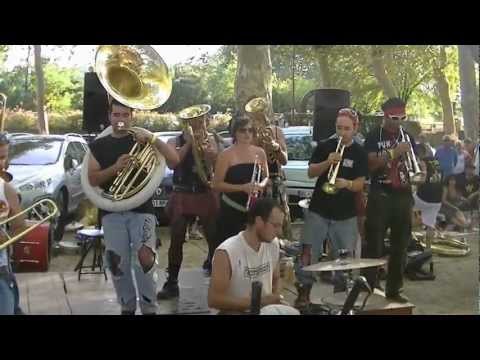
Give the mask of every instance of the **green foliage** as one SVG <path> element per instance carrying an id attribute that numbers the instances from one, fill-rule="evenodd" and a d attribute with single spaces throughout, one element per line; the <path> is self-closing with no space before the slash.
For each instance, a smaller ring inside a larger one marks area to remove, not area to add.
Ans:
<path id="1" fill-rule="evenodd" d="M 380 105 L 385 99 L 382 90 L 374 76 L 371 63 L 372 46 L 361 45 L 270 45 L 273 72 L 272 85 L 273 106 L 275 112 L 289 114 L 292 106 L 292 57 L 295 53 L 295 108 L 299 111 L 302 98 L 308 91 L 320 87 L 322 74 L 321 64 L 326 65 L 332 87 L 348 90 L 352 96 L 352 105 L 363 114 L 373 114 L 380 110 Z M 441 69 L 448 80 L 452 102 L 456 103 L 456 116 L 461 117 L 459 91 L 458 56 L 456 46 L 444 46 L 446 57 L 442 59 L 440 46 L 426 45 L 382 45 L 374 48 L 382 53 L 387 73 L 395 88 L 403 98 L 408 99 L 409 111 L 413 119 L 433 118 L 442 121 L 442 110 L 434 77 L 434 69 Z M 174 113 L 192 104 L 209 103 L 212 107 L 212 114 L 235 108 L 234 87 L 237 62 L 236 45 L 225 45 L 214 55 L 200 57 L 175 66 L 173 70 L 174 76 L 172 93 L 168 101 L 159 109 L 159 113 Z M 68 120 L 74 110 L 81 110 L 83 94 L 83 75 L 79 69 L 63 69 L 45 59 L 44 71 L 45 75 L 46 103 L 49 114 L 51 132 L 78 126 L 73 119 Z M 8 72 L 1 66 L 7 55 L 8 46 L 0 45 L 0 91 L 8 94 L 8 108 L 20 107 L 26 110 L 35 110 L 35 76 L 33 67 L 19 66 Z M 137 113 L 139 124 L 170 130 L 177 126 L 171 117 L 162 117 L 157 113 Z M 305 123 L 309 119 L 300 115 L 294 119 L 298 123 Z M 59 51 L 67 51 L 69 46 L 57 46 Z M 26 121 L 18 118 L 19 124 Z"/>
<path id="2" fill-rule="evenodd" d="M 83 75 L 80 70 L 61 68 L 51 62 L 44 65 L 45 91 L 45 103 L 48 111 L 59 112 L 63 112 L 71 110 L 79 110 L 82 108 L 83 96 Z M 13 109 L 17 107 L 32 111 L 36 110 L 36 78 L 33 67 L 17 66 L 11 71 L 5 71 L 0 74 L 0 92 L 4 92 L 8 97 L 8 107 Z"/>

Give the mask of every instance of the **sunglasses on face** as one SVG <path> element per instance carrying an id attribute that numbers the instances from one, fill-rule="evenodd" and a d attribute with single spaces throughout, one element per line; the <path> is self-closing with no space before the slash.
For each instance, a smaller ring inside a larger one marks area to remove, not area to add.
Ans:
<path id="1" fill-rule="evenodd" d="M 399 121 L 403 121 L 407 119 L 409 117 L 406 115 L 399 115 L 401 116 L 393 115 L 388 115 L 388 117 L 392 120 Z"/>
<path id="2" fill-rule="evenodd" d="M 254 130 L 253 127 L 250 127 L 246 128 L 242 128 L 238 129 L 238 133 L 239 132 L 243 134 L 246 134 L 247 132 L 251 134 L 255 131 Z"/>

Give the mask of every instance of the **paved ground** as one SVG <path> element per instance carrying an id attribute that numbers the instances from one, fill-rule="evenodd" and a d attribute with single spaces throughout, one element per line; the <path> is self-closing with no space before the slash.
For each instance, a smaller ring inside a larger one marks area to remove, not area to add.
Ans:
<path id="1" fill-rule="evenodd" d="M 106 283 L 101 275 L 85 275 L 79 283 L 73 270 L 79 258 L 78 254 L 70 250 L 52 259 L 49 273 L 18 274 L 22 297 L 22 305 L 27 312 L 34 314 L 118 314 L 118 306 L 116 302 L 110 278 Z M 470 256 L 458 258 L 434 256 L 436 280 L 416 282 L 405 280 L 405 292 L 415 306 L 414 314 L 477 314 L 479 310 L 478 300 L 479 294 L 478 284 L 479 276 L 479 240 L 477 234 L 471 234 L 467 239 L 472 249 Z M 200 268 L 206 258 L 207 248 L 205 240 L 187 240 L 184 249 L 184 258 L 183 291 L 192 290 L 199 283 L 204 297 L 208 278 L 202 277 Z M 158 250 L 159 272 L 159 287 L 164 282 L 164 273 L 167 263 L 167 252 L 169 244 L 169 227 L 160 227 L 158 232 L 163 244 Z M 322 283 L 317 283 L 312 294 L 312 298 L 321 299 L 332 296 L 332 286 Z M 285 283 L 283 294 L 290 303 L 295 299 L 295 290 L 291 283 Z M 172 313 L 177 305 L 172 303 L 163 303 L 159 313 Z M 64 241 L 73 241 L 73 233 L 69 232 L 64 236 Z M 298 235 L 302 225 L 296 225 L 293 234 Z M 43 298 L 53 299 L 46 302 L 34 300 Z"/>

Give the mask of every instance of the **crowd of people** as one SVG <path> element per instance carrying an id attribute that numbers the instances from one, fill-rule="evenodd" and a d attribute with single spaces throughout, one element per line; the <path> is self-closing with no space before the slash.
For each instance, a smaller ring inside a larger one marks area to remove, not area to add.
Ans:
<path id="1" fill-rule="evenodd" d="M 101 211 L 100 216 L 105 235 L 106 263 L 110 271 L 122 314 L 133 315 L 137 308 L 137 290 L 141 314 L 156 314 L 158 301 L 179 297 L 178 277 L 183 261 L 183 247 L 190 224 L 198 218 L 210 250 L 203 266 L 211 277 L 208 304 L 224 313 L 244 312 L 250 310 L 252 282 L 261 281 L 263 290 L 262 305 L 285 303 L 278 286 L 280 253 L 278 238 L 285 234 L 288 208 L 282 183 L 284 179 L 282 167 L 289 160 L 282 128 L 268 124 L 267 113 L 247 113 L 234 116 L 231 131 L 234 144 L 224 150 L 210 134 L 202 150 L 205 166 L 215 170 L 202 178 L 195 156 L 193 132 L 204 127 L 209 114 L 183 120 L 184 129 L 181 134 L 165 143 L 146 130 L 135 128 L 134 134 L 128 131 L 133 125 L 132 109 L 113 99 L 108 110 L 113 133 L 91 142 L 88 163 L 88 177 L 90 184 L 108 191 L 118 173 L 128 166 L 131 156 L 127 154 L 135 143 L 150 144 L 165 157 L 167 165 L 174 170 L 172 194 L 166 209 L 170 219 L 171 239 L 168 253 L 167 280 L 158 292 L 154 274 L 156 259 L 155 217 L 151 199 L 131 210 L 115 212 Z M 362 146 L 355 139 L 361 118 L 352 108 L 341 109 L 336 116 L 336 135 L 319 142 L 310 159 L 307 176 L 317 179 L 300 241 L 301 253 L 295 266 L 298 294 L 295 306 L 300 307 L 308 303 L 315 278 L 303 268 L 321 260 L 325 239 L 329 239 L 330 255 L 335 260 L 344 250 L 351 256 L 370 258 L 383 258 L 386 233 L 390 230 L 390 246 L 385 291 L 386 299 L 404 303 L 409 300 L 402 292 L 406 253 L 412 234 L 412 213 L 415 208 L 421 211 L 423 223 L 430 233 L 436 229 L 438 214 L 443 214 L 448 222 L 461 229 L 470 225 L 463 212 L 478 208 L 479 178 L 474 162 L 479 147 L 468 140 L 455 144 L 451 136 L 445 136 L 443 144 L 434 150 L 423 134 L 418 137 L 418 143 L 402 126 L 407 118 L 407 104 L 399 98 L 391 98 L 382 105 L 383 123 L 367 133 Z M 0 313 L 15 313 L 13 279 L 3 250 L 0 258 Z M 0 193 L 0 199 L 10 205 L 10 213 L 15 213 L 17 206 L 8 184 L 1 180 L 6 191 Z M 378 269 L 372 268 L 363 272 L 371 287 L 382 289 Z M 411 156 L 418 159 L 423 176 L 421 181 L 413 181 Z M 259 137 L 265 122 L 270 136 L 266 143 Z M 366 246 L 363 254 L 358 254 L 358 243 L 363 238 Z M 368 201 L 364 200 L 364 191 L 369 178 Z M 330 182 L 334 189 L 326 190 L 325 184 Z M 334 280 L 337 284 L 343 281 L 337 274 Z"/>

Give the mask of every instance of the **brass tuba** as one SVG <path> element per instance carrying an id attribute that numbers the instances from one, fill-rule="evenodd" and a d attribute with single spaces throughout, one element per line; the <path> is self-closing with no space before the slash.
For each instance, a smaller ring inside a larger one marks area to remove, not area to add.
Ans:
<path id="1" fill-rule="evenodd" d="M 245 111 L 253 117 L 255 126 L 257 141 L 258 139 L 258 145 L 263 148 L 266 154 L 269 163 L 273 163 L 275 160 L 275 150 L 272 146 L 273 138 L 273 134 L 272 129 L 268 127 L 268 124 L 266 114 L 268 104 L 266 99 L 262 97 L 258 97 L 250 100 L 245 106 Z"/>
<path id="2" fill-rule="evenodd" d="M 467 242 L 453 237 L 449 235 L 445 234 L 439 234 L 432 239 L 428 239 L 424 234 L 419 233 L 415 233 L 416 238 L 420 238 L 420 242 L 425 248 L 430 249 L 434 253 L 441 256 L 452 257 L 461 257 L 469 255 L 471 251 L 471 249 Z"/>
<path id="3" fill-rule="evenodd" d="M 100 45 L 97 50 L 95 60 L 95 67 L 99 80 L 109 95 L 121 103 L 133 109 L 151 110 L 159 107 L 168 100 L 172 89 L 172 80 L 166 64 L 157 52 L 151 46 L 137 45 Z M 87 196 L 98 208 L 109 211 L 127 211 L 140 205 L 149 199 L 161 183 L 165 170 L 165 159 L 153 145 L 136 143 L 130 152 L 132 158 L 129 164 L 118 174 L 109 190 L 105 191 L 91 186 L 88 179 L 88 163 L 90 156 L 90 152 L 85 156 L 82 168 L 82 186 Z M 104 137 L 112 133 L 112 129 L 110 125 L 97 138 Z M 135 127 L 126 130 L 131 134 L 135 133 Z"/>
<path id="4" fill-rule="evenodd" d="M 204 104 L 187 107 L 180 111 L 177 115 L 179 119 L 184 120 L 182 125 L 187 132 L 192 138 L 192 151 L 195 163 L 196 171 L 202 183 L 209 187 L 211 186 L 211 180 L 213 176 L 213 170 L 212 165 L 206 162 L 205 154 L 205 150 L 209 143 L 209 136 L 205 119 L 211 108 L 210 105 Z"/>

